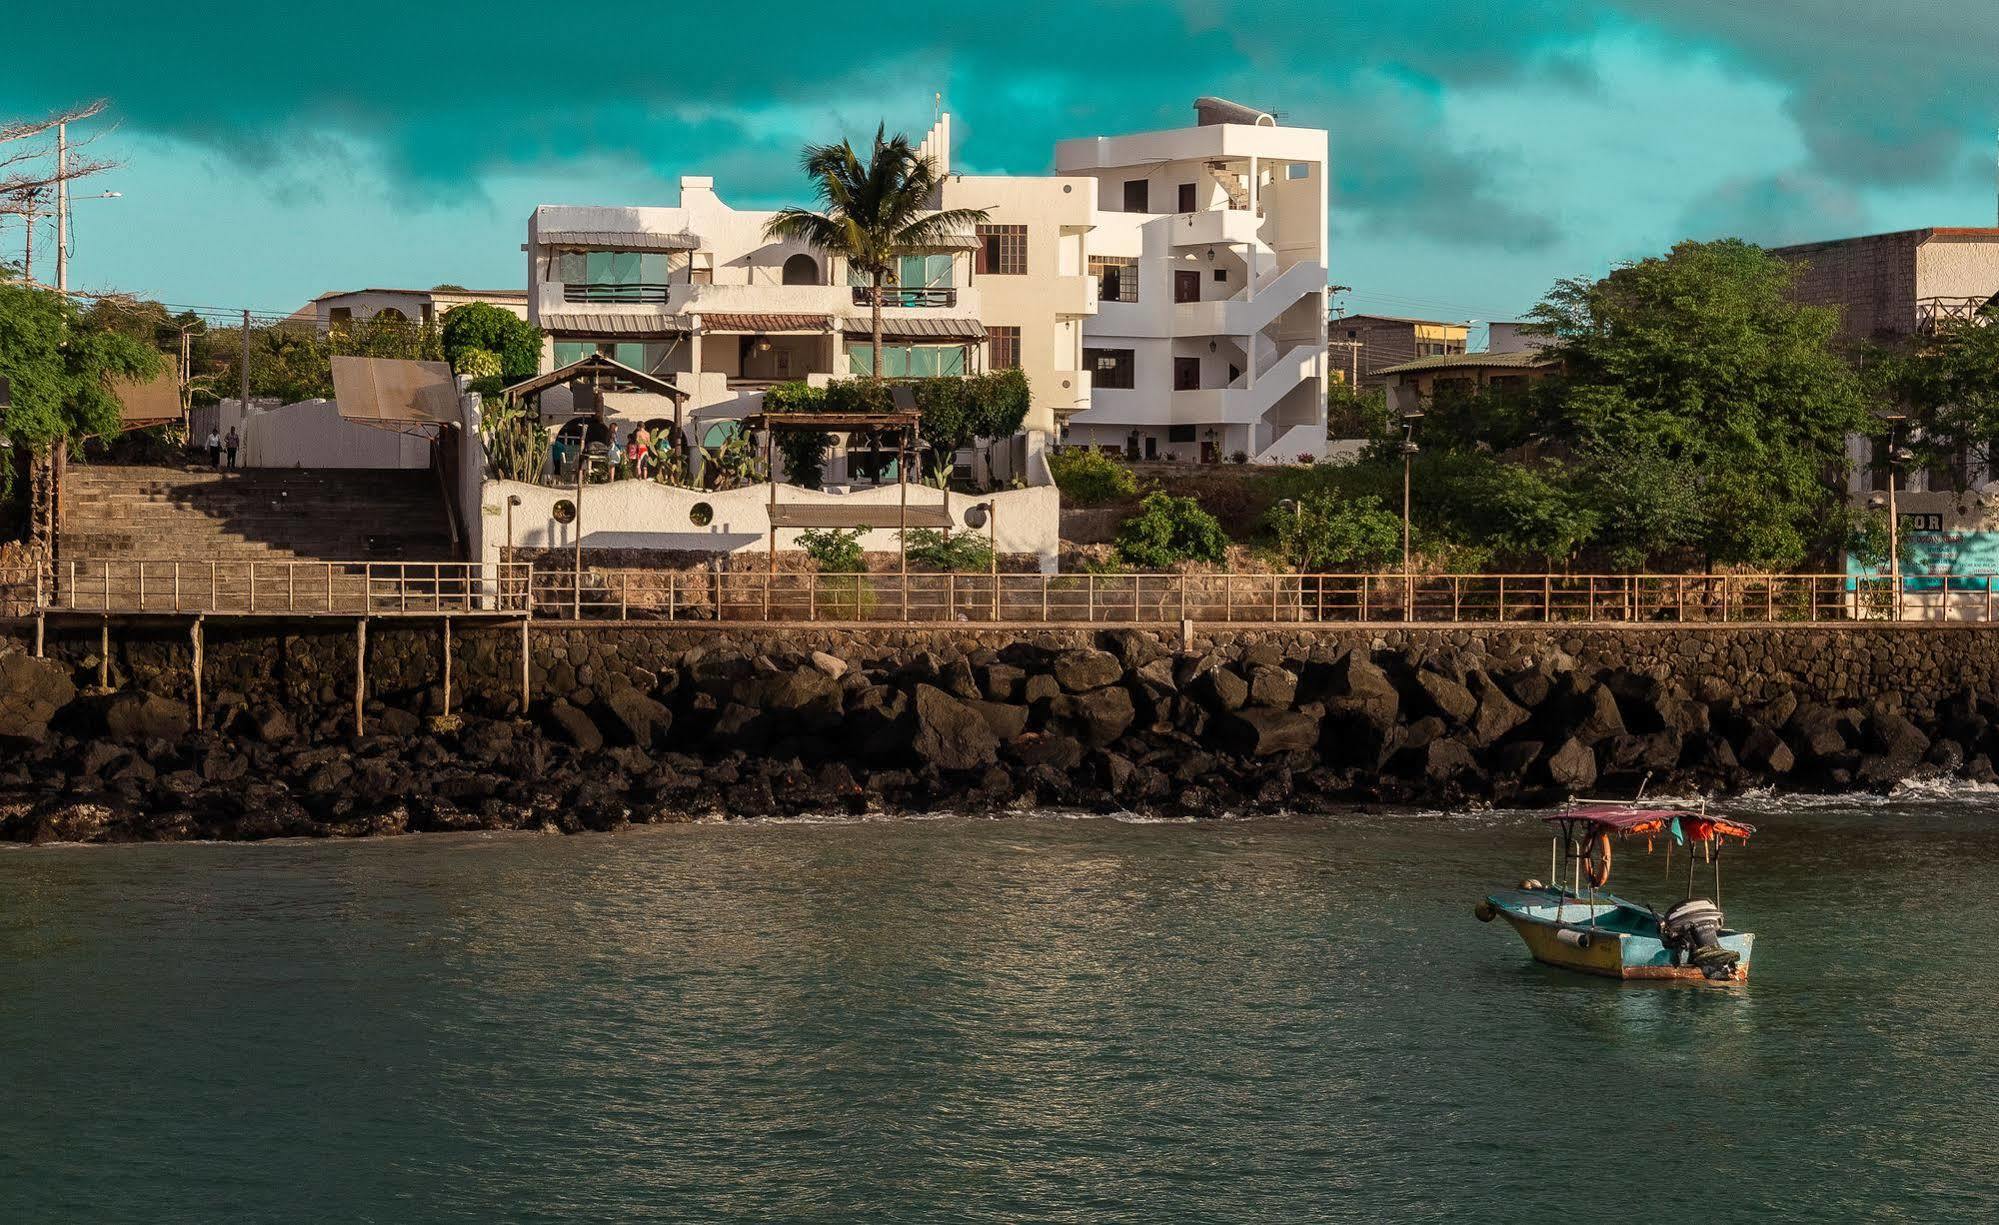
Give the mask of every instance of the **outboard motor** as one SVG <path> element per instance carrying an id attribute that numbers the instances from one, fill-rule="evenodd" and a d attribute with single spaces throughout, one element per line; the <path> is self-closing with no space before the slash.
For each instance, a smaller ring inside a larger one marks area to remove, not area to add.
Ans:
<path id="1" fill-rule="evenodd" d="M 1721 981 L 1732 980 L 1741 955 L 1720 945 L 1720 936 L 1723 925 L 1723 912 L 1710 900 L 1690 898 L 1670 908 L 1660 921 L 1661 940 L 1670 954 L 1672 965 L 1690 964 L 1699 969 L 1707 979 Z"/>

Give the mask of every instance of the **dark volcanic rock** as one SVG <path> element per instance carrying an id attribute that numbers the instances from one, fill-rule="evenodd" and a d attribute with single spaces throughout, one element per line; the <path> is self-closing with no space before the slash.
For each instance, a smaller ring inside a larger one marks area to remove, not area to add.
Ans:
<path id="1" fill-rule="evenodd" d="M 1477 707 L 1477 701 L 1468 689 L 1450 678 L 1425 668 L 1417 673 L 1417 684 L 1433 709 L 1453 724 L 1463 724 L 1469 721 Z"/>
<path id="2" fill-rule="evenodd" d="M 562 700 L 558 700 L 549 706 L 548 717 L 554 729 L 580 750 L 591 752 L 602 748 L 604 744 L 604 735 L 587 713 Z"/>
<path id="3" fill-rule="evenodd" d="M 1578 738 L 1571 738 L 1560 746 L 1547 760 L 1546 766 L 1550 783 L 1571 792 L 1580 792 L 1594 785 L 1597 777 L 1597 764 L 1594 752 Z"/>
<path id="4" fill-rule="evenodd" d="M 123 693 L 113 697 L 104 707 L 103 718 L 105 734 L 115 740 L 127 743 L 177 740 L 189 730 L 191 720 L 188 708 L 181 703 L 158 695 Z"/>
<path id="5" fill-rule="evenodd" d="M 1249 683 L 1228 667 L 1216 667 L 1203 672 L 1189 687 L 1191 692 L 1210 709 L 1218 711 L 1232 711 L 1240 708 L 1249 700 Z"/>
<path id="6" fill-rule="evenodd" d="M 1083 693 L 1116 683 L 1122 677 L 1124 669 L 1117 656 L 1105 651 L 1088 649 L 1064 652 L 1054 659 L 1052 667 L 1054 677 L 1062 688 L 1071 693 Z"/>
<path id="7" fill-rule="evenodd" d="M 920 684 L 916 688 L 914 706 L 917 729 L 911 748 L 921 757 L 945 770 L 968 770 L 992 764 L 997 760 L 998 739 L 984 717 L 967 703 L 931 685 Z"/>
<path id="8" fill-rule="evenodd" d="M 1230 713 L 1220 724 L 1231 750 L 1255 756 L 1266 757 L 1290 752 L 1309 751 L 1316 746 L 1320 733 L 1319 721 L 1298 711 L 1254 707 Z"/>
<path id="9" fill-rule="evenodd" d="M 0 737 L 39 742 L 45 737 L 49 720 L 76 697 L 76 690 L 67 667 L 55 659 L 37 659 L 26 653 L 0 655 Z"/>

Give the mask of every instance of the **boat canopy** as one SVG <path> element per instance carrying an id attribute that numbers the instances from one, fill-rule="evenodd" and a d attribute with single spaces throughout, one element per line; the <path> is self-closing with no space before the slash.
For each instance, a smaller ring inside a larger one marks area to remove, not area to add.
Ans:
<path id="1" fill-rule="evenodd" d="M 1580 805 L 1543 818 L 1550 823 L 1573 822 L 1622 835 L 1651 834 L 1670 828 L 1677 820 L 1684 836 L 1690 841 L 1702 842 L 1712 835 L 1728 836 L 1746 840 L 1756 830 L 1753 825 L 1683 808 L 1629 806 L 1611 804 Z"/>

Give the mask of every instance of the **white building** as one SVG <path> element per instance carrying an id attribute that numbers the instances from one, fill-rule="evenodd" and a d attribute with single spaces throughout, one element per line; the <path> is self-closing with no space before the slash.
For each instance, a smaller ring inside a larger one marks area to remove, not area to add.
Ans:
<path id="1" fill-rule="evenodd" d="M 1241 451 L 1258 462 L 1285 462 L 1326 452 L 1327 132 L 1279 126 L 1272 115 L 1215 98 L 1196 102 L 1196 127 L 1060 142 L 1055 153 L 1058 174 L 1094 179 L 1101 204 L 1089 242 L 1089 269 L 1098 282 L 1098 312 L 1085 323 L 1085 368 L 1094 381 L 1090 407 L 1069 420 L 1067 442 L 1123 451 L 1135 445 L 1142 457 L 1214 462 Z"/>
<path id="2" fill-rule="evenodd" d="M 687 390 L 691 443 L 712 445 L 718 430 L 759 410 L 766 388 L 797 379 L 818 385 L 867 372 L 872 359 L 870 307 L 844 262 L 801 244 L 764 237 L 772 212 L 732 208 L 707 176 L 683 176 L 676 207 L 540 206 L 528 225 L 529 318 L 547 333 L 544 370 L 560 368 L 593 351 Z M 1084 245 L 1096 208 L 1094 179 L 952 175 L 949 115 L 944 115 L 920 146 L 944 176 L 938 208 L 986 208 L 989 222 L 945 247 L 906 255 L 884 310 L 885 370 L 891 376 L 952 375 L 1019 367 L 1029 380 L 1034 400 L 1021 437 L 1004 461 L 1016 474 L 1028 469 L 1027 455 L 1056 431 L 1060 418 L 1088 404 L 1089 382 L 1082 363 L 1082 321 L 1096 309 L 1095 282 L 1086 274 Z M 658 426 L 673 415 L 664 396 L 607 394 L 606 417 Z M 835 454 L 826 479 L 845 482 L 845 455 Z"/>
<path id="3" fill-rule="evenodd" d="M 291 315 L 293 319 L 314 324 L 322 330 L 334 324 L 357 322 L 383 316 L 424 324 L 441 323 L 443 315 L 456 306 L 477 302 L 489 303 L 525 319 L 528 315 L 526 290 L 470 290 L 444 286 L 427 289 L 370 288 L 323 293 Z"/>

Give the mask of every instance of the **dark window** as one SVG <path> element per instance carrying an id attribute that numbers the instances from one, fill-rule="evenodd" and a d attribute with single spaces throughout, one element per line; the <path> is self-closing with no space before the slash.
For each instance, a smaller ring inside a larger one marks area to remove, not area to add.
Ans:
<path id="1" fill-rule="evenodd" d="M 1176 270 L 1174 274 L 1174 302 L 1179 303 L 1197 302 L 1201 299 L 1199 274 L 1197 270 Z"/>
<path id="2" fill-rule="evenodd" d="M 988 357 L 988 368 L 995 371 L 1020 368 L 1020 328 L 1016 326 L 988 326 L 987 331 Z"/>
<path id="3" fill-rule="evenodd" d="M 1232 386 L 1241 376 L 1241 368 L 1231 363 L 1228 367 L 1228 383 Z"/>
<path id="4" fill-rule="evenodd" d="M 1155 435 L 1146 435 L 1143 440 L 1143 447 L 1144 457 L 1148 460 L 1153 460 L 1157 458 L 1157 439 Z"/>
<path id="5" fill-rule="evenodd" d="M 1200 359 L 1196 357 L 1184 357 L 1176 356 L 1173 360 L 1174 390 L 1196 390 L 1200 388 Z"/>
<path id="6" fill-rule="evenodd" d="M 1196 200 L 1196 185 L 1192 183 L 1183 183 L 1178 186 L 1177 212 L 1188 213 L 1197 211 L 1198 206 Z"/>
<path id="7" fill-rule="evenodd" d="M 1887 489 L 1890 471 L 1889 458 L 1889 439 L 1884 436 L 1872 439 L 1869 467 L 1869 488 L 1874 491 L 1883 491 Z"/>
<path id="8" fill-rule="evenodd" d="M 1125 181 L 1123 191 L 1123 211 L 1137 213 L 1149 213 L 1149 181 L 1141 179 Z"/>
<path id="9" fill-rule="evenodd" d="M 1197 441 L 1197 429 L 1196 425 L 1169 425 L 1167 441 L 1171 443 L 1191 443 Z"/>
<path id="10" fill-rule="evenodd" d="M 784 285 L 815 285 L 820 283 L 819 264 L 813 256 L 803 253 L 795 253 L 784 261 L 781 271 L 781 280 Z"/>
<path id="11" fill-rule="evenodd" d="M 976 233 L 980 243 L 975 269 L 977 273 L 995 275 L 1025 275 L 1027 271 L 1027 227 L 1023 225 L 981 225 L 976 226 Z"/>
<path id="12" fill-rule="evenodd" d="M 1089 261 L 1089 273 L 1099 281 L 1099 301 L 1134 302 L 1139 301 L 1137 262 L 1135 258 L 1125 257 L 1092 256 Z"/>
<path id="13" fill-rule="evenodd" d="M 1228 279 L 1228 273 L 1226 269 L 1222 268 L 1217 268 L 1213 270 L 1213 280 L 1217 282 L 1226 282 Z"/>
<path id="14" fill-rule="evenodd" d="M 1134 349 L 1108 349 L 1086 348 L 1084 352 L 1086 366 L 1092 374 L 1094 388 L 1131 389 L 1135 387 L 1135 372 Z"/>

